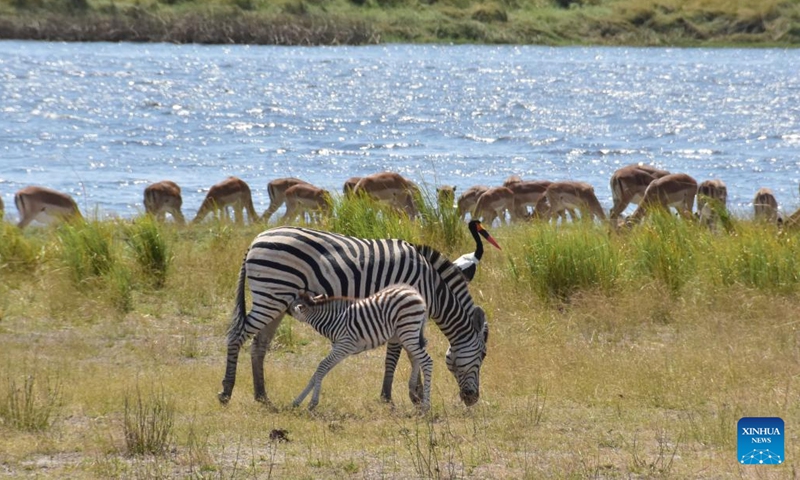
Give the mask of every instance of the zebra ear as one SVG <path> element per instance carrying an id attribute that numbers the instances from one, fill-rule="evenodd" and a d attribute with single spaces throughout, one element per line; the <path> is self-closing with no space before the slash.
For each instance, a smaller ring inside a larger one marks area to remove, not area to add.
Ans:
<path id="1" fill-rule="evenodd" d="M 472 315 L 472 323 L 473 329 L 477 332 L 484 332 L 484 337 L 488 337 L 488 332 L 485 312 L 480 306 L 475 306 Z"/>

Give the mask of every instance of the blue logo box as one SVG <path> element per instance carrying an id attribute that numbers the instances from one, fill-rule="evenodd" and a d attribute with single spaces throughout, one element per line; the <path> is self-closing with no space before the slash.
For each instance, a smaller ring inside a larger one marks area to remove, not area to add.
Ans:
<path id="1" fill-rule="evenodd" d="M 785 461 L 785 440 L 784 421 L 779 417 L 743 417 L 737 423 L 737 453 L 739 463 L 747 465 L 779 465 Z"/>

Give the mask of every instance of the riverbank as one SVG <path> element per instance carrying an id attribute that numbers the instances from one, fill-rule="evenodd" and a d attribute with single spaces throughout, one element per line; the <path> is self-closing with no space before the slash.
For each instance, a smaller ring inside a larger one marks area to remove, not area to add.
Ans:
<path id="1" fill-rule="evenodd" d="M 0 5 L 0 38 L 60 41 L 113 41 L 225 44 L 313 45 L 358 45 L 391 42 L 418 43 L 476 43 L 499 44 L 678 46 L 794 46 L 800 44 L 800 3 L 787 1 L 740 2 L 685 0 L 644 1 L 640 0 L 448 0 L 425 2 L 414 0 L 284 0 L 273 2 L 253 0 L 224 0 L 213 2 L 166 0 L 144 0 L 133 3 L 102 0 L 1 0 Z"/>

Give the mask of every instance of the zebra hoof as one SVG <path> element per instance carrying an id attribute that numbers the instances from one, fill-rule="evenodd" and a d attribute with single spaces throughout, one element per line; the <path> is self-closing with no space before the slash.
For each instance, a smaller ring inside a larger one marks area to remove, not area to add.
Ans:
<path id="1" fill-rule="evenodd" d="M 218 396 L 218 400 L 223 406 L 228 404 L 230 400 L 231 396 L 230 395 L 225 393 L 226 392 L 219 392 L 217 396 Z"/>

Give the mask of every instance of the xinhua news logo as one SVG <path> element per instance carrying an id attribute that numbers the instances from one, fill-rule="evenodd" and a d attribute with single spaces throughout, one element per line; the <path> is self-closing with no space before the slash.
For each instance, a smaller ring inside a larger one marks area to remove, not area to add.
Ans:
<path id="1" fill-rule="evenodd" d="M 739 420 L 737 425 L 738 435 L 737 444 L 738 460 L 741 465 L 778 465 L 783 463 L 785 459 L 785 439 L 784 421 L 777 417 L 744 417 Z"/>

